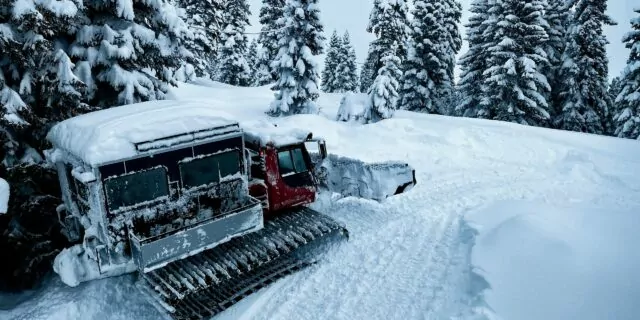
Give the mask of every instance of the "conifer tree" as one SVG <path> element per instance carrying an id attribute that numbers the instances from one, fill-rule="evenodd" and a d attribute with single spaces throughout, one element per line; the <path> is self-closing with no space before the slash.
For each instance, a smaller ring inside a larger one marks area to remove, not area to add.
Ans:
<path id="1" fill-rule="evenodd" d="M 267 85 L 272 83 L 273 79 L 271 68 L 268 64 L 264 63 L 265 61 L 269 61 L 268 53 L 268 49 L 258 45 L 257 54 L 257 59 L 256 63 L 254 67 L 255 68 L 254 83 L 255 86 L 262 86 Z"/>
<path id="2" fill-rule="evenodd" d="M 343 36 L 340 47 L 338 51 L 337 60 L 338 63 L 335 68 L 335 75 L 333 89 L 337 92 L 343 93 L 346 92 L 352 92 L 356 91 L 358 85 L 358 81 L 356 60 L 355 51 L 352 46 L 348 31 Z"/>
<path id="3" fill-rule="evenodd" d="M 570 16 L 566 4 L 566 0 L 548 0 L 548 7 L 546 11 L 545 18 L 547 22 L 546 31 L 549 36 L 545 49 L 549 63 L 545 68 L 545 74 L 551 89 L 548 94 L 549 110 L 551 119 L 555 119 L 562 113 L 560 104 L 561 102 L 560 94 L 562 87 L 563 79 L 560 73 L 563 61 L 562 56 L 566 46 L 566 38 L 568 25 Z"/>
<path id="4" fill-rule="evenodd" d="M 250 12 L 249 7 L 245 0 L 226 0 L 223 16 L 223 20 L 226 24 L 222 32 L 221 41 L 221 46 L 219 56 L 219 63 L 216 76 L 218 81 L 228 84 L 238 86 L 249 86 L 251 83 L 251 69 L 245 55 L 248 47 L 248 40 L 245 34 L 246 27 L 249 25 L 249 18 Z"/>
<path id="5" fill-rule="evenodd" d="M 396 53 L 396 46 L 394 43 L 390 50 L 384 53 L 382 60 L 384 64 L 379 70 L 378 74 L 368 92 L 369 98 L 368 108 L 365 110 L 364 121 L 368 123 L 375 122 L 392 117 L 397 107 L 399 83 L 398 79 L 403 75 L 400 69 L 400 60 Z"/>
<path id="6" fill-rule="evenodd" d="M 572 10 L 571 21 L 567 35 L 566 47 L 562 59 L 562 67 L 560 71 L 560 77 L 563 81 L 560 96 L 560 103 L 561 113 L 554 119 L 554 123 L 557 128 L 567 130 L 600 134 L 608 132 L 607 124 L 610 118 L 607 89 L 608 69 L 608 61 L 606 53 L 606 46 L 608 42 L 603 34 L 603 26 L 617 24 L 606 14 L 607 0 L 571 0 L 568 4 Z"/>
<path id="7" fill-rule="evenodd" d="M 614 133 L 617 137 L 635 139 L 640 139 L 640 8 L 633 11 L 639 15 L 631 20 L 632 30 L 623 37 L 623 41 L 631 51 L 620 83 L 620 90 L 616 98 L 615 102 L 619 107 L 614 119 L 615 129 Z"/>
<path id="8" fill-rule="evenodd" d="M 183 4 L 187 14 L 186 22 L 193 33 L 193 37 L 185 41 L 185 46 L 193 53 L 193 57 L 189 60 L 195 68 L 195 72 L 198 77 L 212 77 L 211 73 L 214 69 L 214 61 L 216 56 L 221 35 L 222 23 L 222 16 L 224 9 L 224 5 L 223 0 L 186 0 Z"/>
<path id="9" fill-rule="evenodd" d="M 461 38 L 457 28 L 457 20 L 461 19 L 460 6 L 456 1 L 439 1 L 416 1 L 414 5 L 413 18 L 411 27 L 412 31 L 411 35 L 413 47 L 412 53 L 404 63 L 404 75 L 402 81 L 403 85 L 401 90 L 402 100 L 401 105 L 404 109 L 443 114 L 445 110 L 453 92 L 455 57 L 461 46 Z"/>
<path id="10" fill-rule="evenodd" d="M 375 35 L 376 39 L 371 44 L 368 59 L 372 59 L 371 64 L 372 66 L 371 71 L 373 75 L 377 76 L 379 69 L 383 66 L 382 57 L 392 50 L 392 46 L 396 43 L 395 55 L 402 63 L 407 57 L 408 50 L 407 45 L 408 38 L 409 14 L 408 4 L 407 0 L 375 0 L 373 9 L 370 14 L 369 21 L 366 31 Z"/>
<path id="11" fill-rule="evenodd" d="M 485 94 L 482 104 L 489 110 L 492 119 L 519 123 L 529 125 L 542 126 L 546 125 L 549 118 L 547 101 L 545 95 L 550 89 L 545 76 L 542 72 L 542 66 L 548 63 L 543 47 L 548 39 L 544 26 L 544 0 L 533 0 L 525 2 L 518 0 L 504 0 L 495 3 L 490 10 L 494 15 L 494 19 L 485 32 L 492 37 L 488 49 L 489 54 Z"/>
<path id="12" fill-rule="evenodd" d="M 278 79 L 272 90 L 276 91 L 275 98 L 268 113 L 275 116 L 318 112 L 315 102 L 319 96 L 319 68 L 314 60 L 315 56 L 323 53 L 325 39 L 323 35 L 324 28 L 320 20 L 317 0 L 288 0 L 285 5 L 283 11 L 284 18 L 278 31 L 279 52 L 273 65 L 278 75 Z"/>
<path id="13" fill-rule="evenodd" d="M 271 78 L 259 77 L 258 85 L 264 85 L 275 82 L 277 78 L 276 72 L 271 66 L 272 62 L 275 60 L 279 50 L 278 39 L 278 29 L 282 27 L 279 24 L 279 19 L 283 19 L 283 8 L 286 0 L 262 0 L 262 6 L 259 13 L 259 21 L 262 26 L 260 35 L 258 39 L 259 45 L 263 48 L 263 52 L 260 52 L 260 58 L 255 69 L 265 70 L 269 70 Z"/>
<path id="14" fill-rule="evenodd" d="M 69 50 L 75 65 L 74 71 L 78 77 L 88 88 L 88 97 L 90 105 L 105 107 L 159 99 L 164 99 L 169 85 L 175 85 L 174 72 L 184 65 L 185 60 L 193 56 L 184 46 L 185 39 L 191 37 L 192 33 L 176 8 L 165 0 L 138 3 L 134 5 L 132 1 L 108 2 L 94 0 L 84 2 L 87 21 L 92 21 L 80 27 Z"/>
<path id="15" fill-rule="evenodd" d="M 247 85 L 252 86 L 257 83 L 257 71 L 258 63 L 257 65 L 258 57 L 258 50 L 259 50 L 258 46 L 257 39 L 253 38 L 250 42 L 245 55 L 245 59 L 249 65 L 250 73 L 249 71 L 250 76 L 250 80 Z"/>
<path id="16" fill-rule="evenodd" d="M 369 44 L 369 48 L 367 56 L 363 65 L 361 68 L 359 79 L 359 84 L 360 92 L 367 92 L 373 83 L 373 79 L 374 80 L 377 73 L 374 69 L 377 61 L 379 61 L 378 52 L 374 51 L 376 40 L 374 40 Z"/>
<path id="17" fill-rule="evenodd" d="M 73 66 L 67 53 L 63 49 L 62 43 L 68 43 L 73 37 L 81 20 L 81 4 L 69 0 L 52 3 L 17 2 L 2 0 L 0 6 L 0 139 L 3 147 L 0 159 L 5 167 L 16 165 L 27 149 L 42 150 L 46 145 L 45 135 L 51 125 L 70 116 L 86 112 L 89 108 L 85 102 L 85 85 L 79 81 L 73 72 Z"/>
<path id="18" fill-rule="evenodd" d="M 486 21 L 490 21 L 489 5 L 487 0 L 472 0 L 470 7 L 471 15 L 466 26 L 466 30 L 468 46 L 468 51 L 460 58 L 459 63 L 461 71 L 458 87 L 460 94 L 460 101 L 455 110 L 456 115 L 467 117 L 488 118 L 490 113 L 480 105 L 484 95 L 482 90 L 486 77 L 483 72 L 487 69 L 488 53 L 485 49 L 488 38 L 483 35 L 488 25 Z"/>
<path id="19" fill-rule="evenodd" d="M 339 55 L 342 45 L 341 39 L 340 39 L 336 30 L 334 30 L 330 39 L 329 45 L 325 59 L 324 64 L 324 68 L 321 75 L 322 79 L 322 91 L 329 93 L 336 92 L 335 81 L 337 71 L 337 67 L 339 62 Z"/>

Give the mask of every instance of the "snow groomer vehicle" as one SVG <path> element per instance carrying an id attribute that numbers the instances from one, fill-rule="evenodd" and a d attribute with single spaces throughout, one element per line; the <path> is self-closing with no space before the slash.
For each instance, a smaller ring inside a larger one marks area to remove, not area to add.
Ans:
<path id="1" fill-rule="evenodd" d="M 348 196 L 358 196 L 377 200 L 409 190 L 415 183 L 415 171 L 407 164 L 396 162 L 371 164 L 327 154 L 325 141 L 303 131 L 282 129 L 265 123 L 243 128 L 230 116 L 202 102 L 165 100 L 120 106 L 81 115 L 56 124 L 46 137 L 54 147 L 47 151 L 47 159 L 57 167 L 64 203 L 57 212 L 65 234 L 74 245 L 62 251 L 55 259 L 54 269 L 66 284 L 75 286 L 84 281 L 137 272 L 136 284 L 154 306 L 172 319 L 204 319 L 221 312 L 241 299 L 280 278 L 317 262 L 322 252 L 348 238 L 347 227 L 328 216 L 309 208 L 322 188 Z M 312 145 L 316 152 L 308 152 Z"/>

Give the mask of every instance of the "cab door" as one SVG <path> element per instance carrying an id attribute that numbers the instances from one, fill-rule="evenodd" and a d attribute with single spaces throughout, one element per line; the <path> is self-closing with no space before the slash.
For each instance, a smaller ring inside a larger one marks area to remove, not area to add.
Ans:
<path id="1" fill-rule="evenodd" d="M 267 171 L 273 172 L 273 174 L 267 173 L 267 178 L 270 189 L 269 195 L 271 207 L 275 210 L 279 210 L 310 203 L 315 201 L 315 182 L 312 175 L 309 156 L 303 144 L 285 147 L 275 149 L 271 149 L 273 157 L 272 165 L 267 167 Z"/>

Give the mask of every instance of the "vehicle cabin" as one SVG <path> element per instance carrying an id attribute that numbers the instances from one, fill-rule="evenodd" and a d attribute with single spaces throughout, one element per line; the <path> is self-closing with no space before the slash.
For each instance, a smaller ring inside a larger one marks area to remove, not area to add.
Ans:
<path id="1" fill-rule="evenodd" d="M 59 213 L 59 218 L 71 239 L 84 241 L 96 250 L 96 255 L 102 267 L 126 262 L 132 253 L 139 268 L 149 268 L 195 251 L 212 247 L 227 238 L 262 228 L 262 213 L 259 202 L 248 194 L 247 165 L 244 160 L 244 135 L 238 123 L 229 116 L 203 103 L 176 101 L 154 101 L 109 108 L 68 119 L 53 127 L 47 136 L 54 148 L 48 152 L 50 160 L 57 166 L 66 210 Z M 178 249 L 176 243 L 189 240 L 189 246 L 186 250 Z"/>

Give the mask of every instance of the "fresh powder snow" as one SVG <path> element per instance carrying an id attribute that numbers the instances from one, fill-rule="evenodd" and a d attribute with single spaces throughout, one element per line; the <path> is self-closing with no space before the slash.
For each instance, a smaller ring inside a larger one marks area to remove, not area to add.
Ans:
<path id="1" fill-rule="evenodd" d="M 265 115 L 273 95 L 268 86 L 256 88 L 238 88 L 201 81 L 199 85 L 181 83 L 169 96 L 174 99 L 199 101 L 240 121 L 241 126 L 263 121 L 287 128 L 309 131 L 326 139 L 328 152 L 368 162 L 398 160 L 408 162 L 416 171 L 417 185 L 407 192 L 379 202 L 354 198 L 339 198 L 323 193 L 313 207 L 345 224 L 350 234 L 349 241 L 329 252 L 322 262 L 283 279 L 234 305 L 213 319 L 480 319 L 484 318 L 521 319 L 611 318 L 632 320 L 640 311 L 640 305 L 628 302 L 639 297 L 633 272 L 638 266 L 636 216 L 640 209 L 640 176 L 637 172 L 640 147 L 636 141 L 524 126 L 503 122 L 429 115 L 398 110 L 393 118 L 366 125 L 356 125 L 336 120 L 342 94 L 321 94 L 317 101 L 321 114 L 273 118 Z M 52 278 L 40 290 L 9 310 L 0 310 L 1 319 L 157 319 L 161 317 L 134 285 L 135 275 L 131 274 L 86 283 L 71 289 L 56 278 Z"/>

